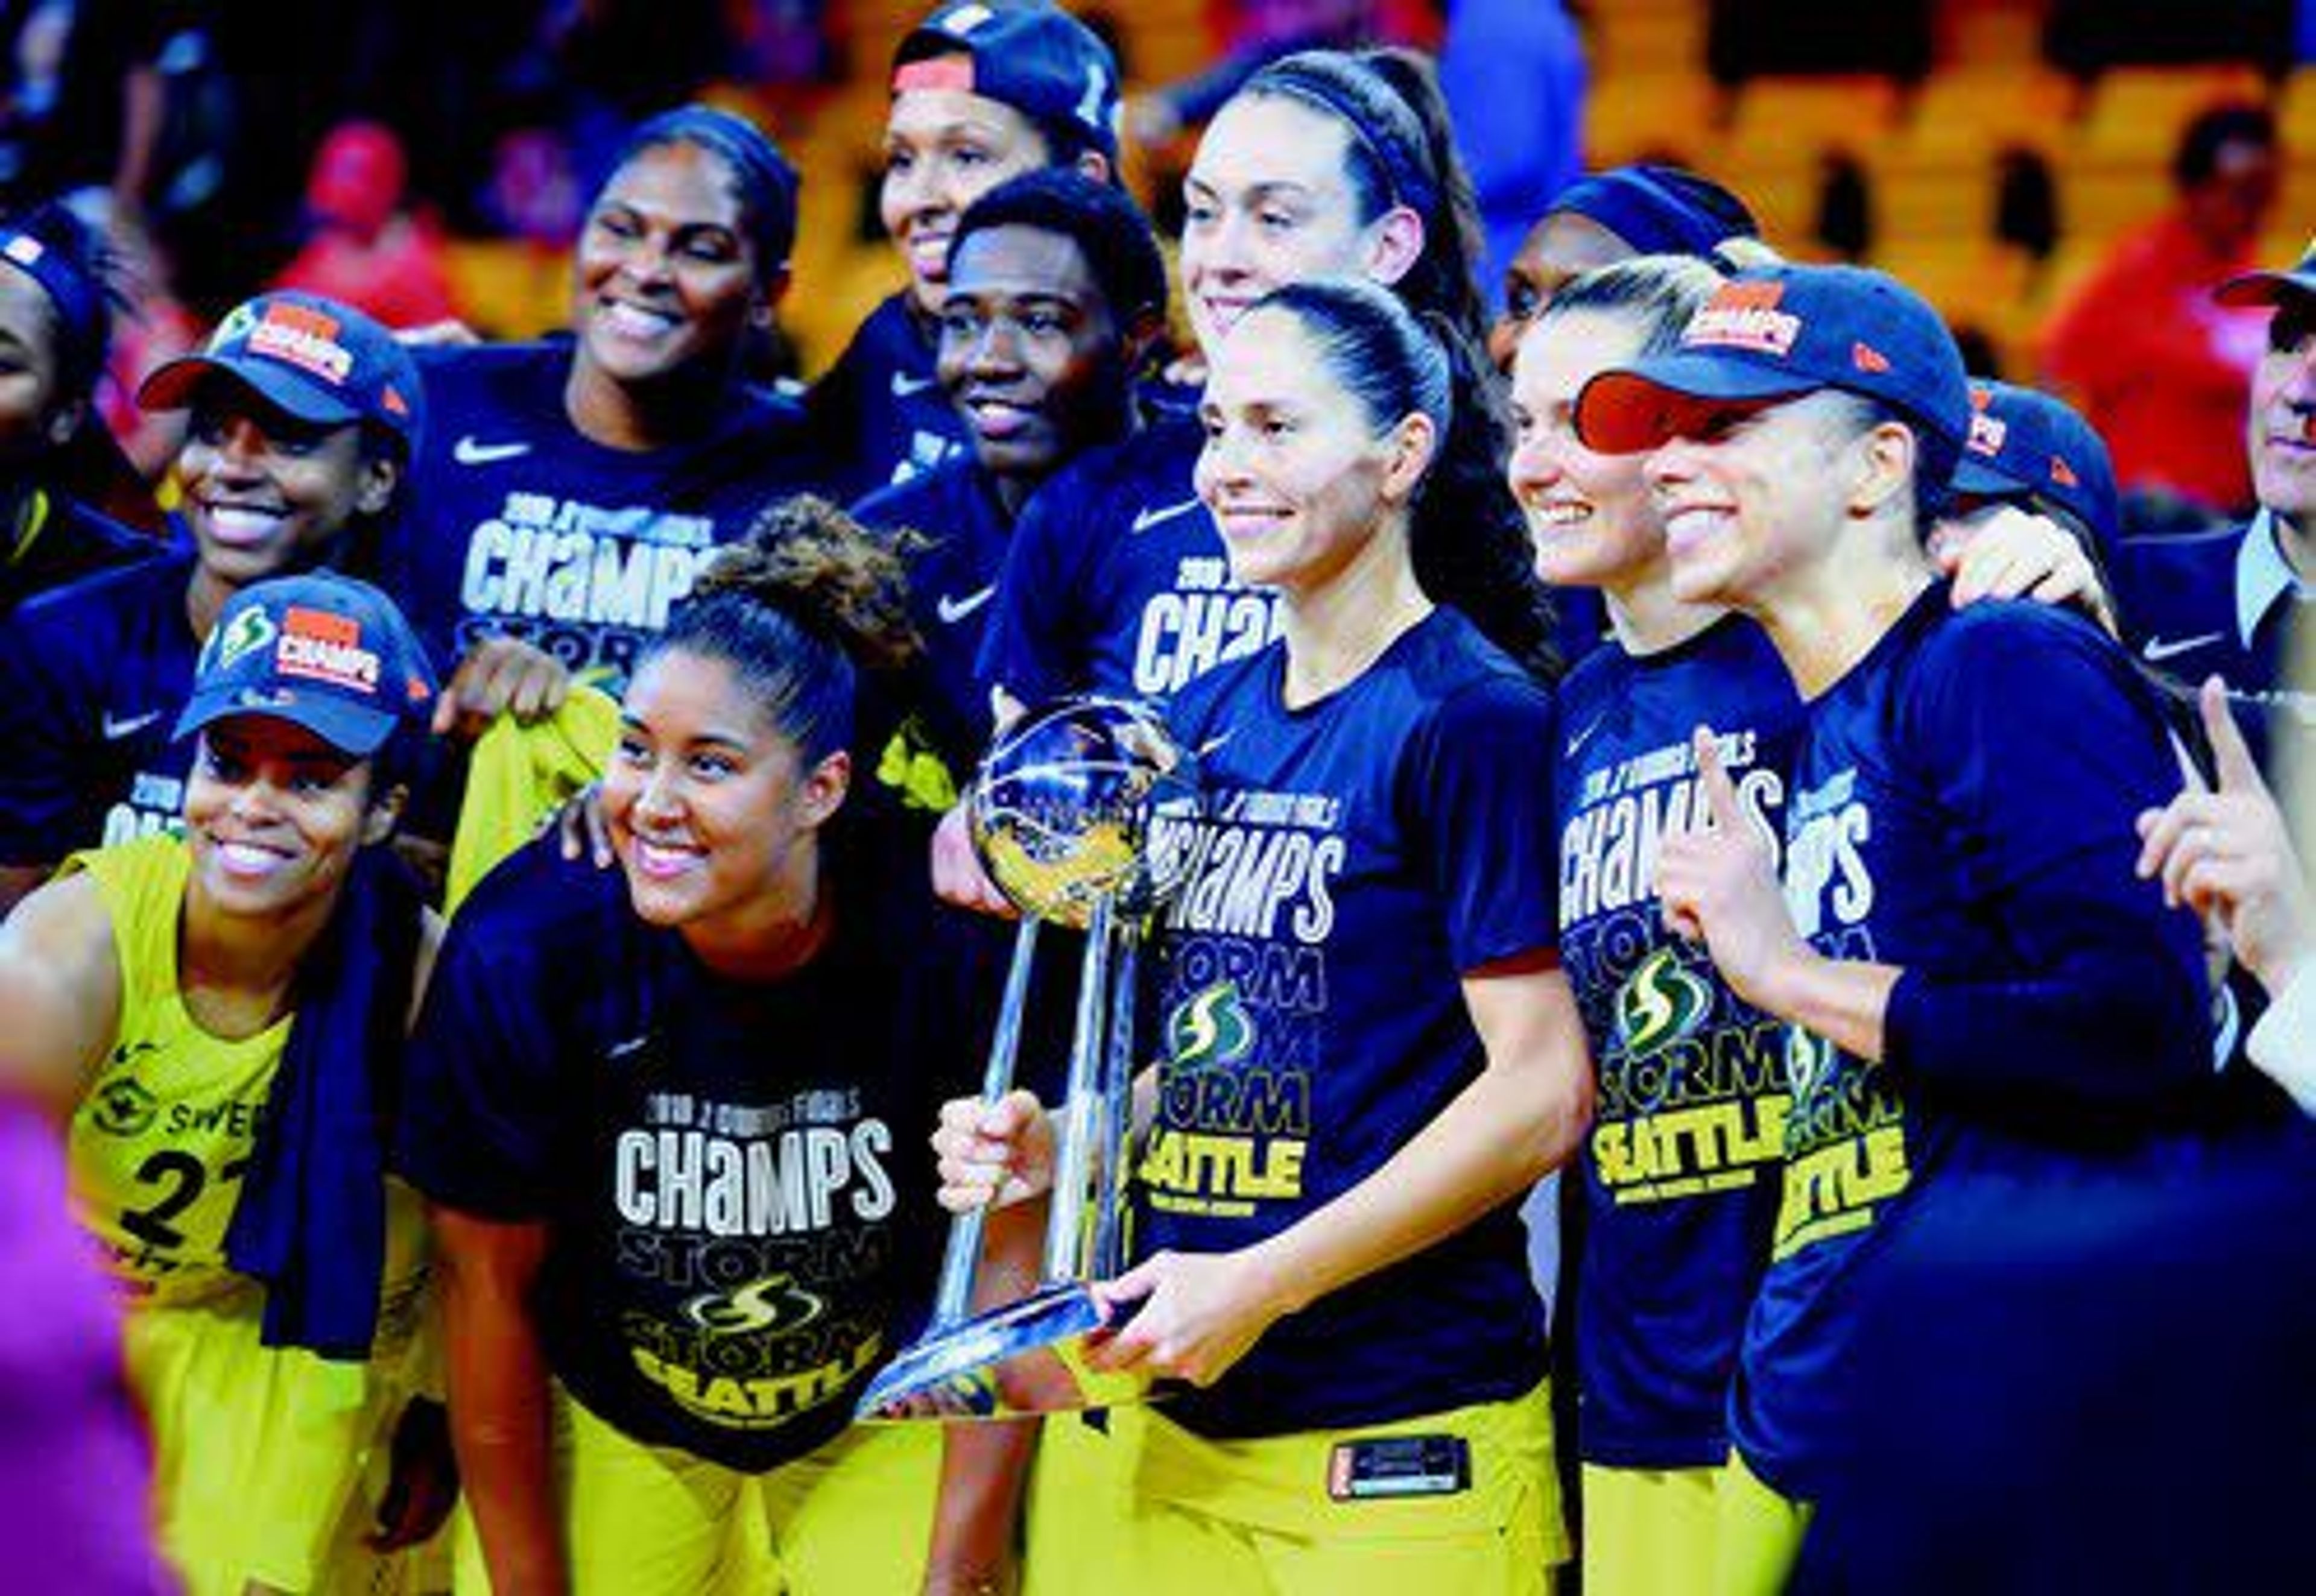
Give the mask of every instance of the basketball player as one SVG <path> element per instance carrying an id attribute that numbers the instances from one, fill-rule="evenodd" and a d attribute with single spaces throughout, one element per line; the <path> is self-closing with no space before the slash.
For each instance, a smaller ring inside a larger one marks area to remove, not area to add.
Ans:
<path id="1" fill-rule="evenodd" d="M 1240 582 L 1276 588 L 1287 619 L 1281 640 L 1187 685 L 1169 710 L 1176 734 L 1200 757 L 1206 816 L 1187 838 L 1189 877 L 1154 933 L 1163 1038 L 1136 1175 L 1138 1263 L 1097 1290 L 1118 1318 L 1098 1363 L 1188 1383 L 1167 1403 L 1110 1419 L 1135 1451 L 1127 1518 L 1096 1568 L 1031 1572 L 1067 1588 L 1227 1592 L 1539 1591 L 1563 1556 L 1541 1306 L 1529 1279 L 1518 1200 L 1577 1145 L 1591 1099 L 1580 1024 L 1553 949 L 1547 802 L 1552 705 L 1533 675 L 1548 656 L 1545 607 L 1503 497 L 1472 352 L 1452 357 L 1386 288 L 1342 279 L 1283 288 L 1250 307 L 1215 348 L 1196 482 Z M 1051 1130 L 1033 1098 L 1019 1093 L 1000 1104 L 951 1104 L 936 1145 L 953 1207 L 1039 1189 L 1050 1175 Z M 1462 607 L 1505 565 L 1474 545 L 1506 551 L 1520 582 L 1472 607 L 1528 619 L 1492 642 Z"/>
<path id="2" fill-rule="evenodd" d="M 788 280 L 798 179 L 773 143 L 747 120 L 697 104 L 655 116 L 635 130 L 589 208 L 573 263 L 571 340 L 420 350 L 433 418 L 412 466 L 417 519 L 395 544 L 389 576 L 434 656 L 452 672 L 437 722 L 469 738 L 505 710 L 530 719 L 555 708 L 574 673 L 616 690 L 716 545 L 741 536 L 762 505 L 816 482 L 799 408 L 745 379 L 746 344 L 768 327 Z"/>
<path id="3" fill-rule="evenodd" d="M 922 829 L 896 840 L 851 790 L 858 666 L 893 664 L 913 646 L 893 556 L 823 501 L 799 497 L 770 509 L 744 541 L 719 554 L 637 664 L 601 801 L 620 869 L 603 873 L 540 839 L 487 876 L 459 911 L 415 1045 L 400 1159 L 430 1205 L 442 1255 L 452 1428 L 479 1540 L 461 1566 L 496 1591 L 681 1596 L 727 1587 L 768 1543 L 775 1587 L 803 1592 L 977 1591 L 1006 1576 L 1023 1435 L 1004 1426 L 958 1430 L 944 1447 L 938 1429 L 850 1430 L 864 1381 L 906 1337 L 931 1291 L 932 1206 L 917 1145 L 943 1095 L 974 1077 L 994 984 L 923 884 Z"/>
<path id="4" fill-rule="evenodd" d="M 1951 607 L 1923 548 L 1964 447 L 1970 412 L 1959 355 L 1934 312 L 1890 278 L 1853 269 L 1789 267 L 1741 274 L 1688 323 L 1677 350 L 1595 377 L 1581 395 L 1576 424 L 1587 446 L 1616 453 L 1653 448 L 1644 470 L 1666 523 L 1675 597 L 1733 605 L 1759 620 L 1810 711 L 1786 810 L 1783 898 L 1768 846 L 1737 791 L 1744 746 L 1698 730 L 1693 757 L 1714 826 L 1666 838 L 1658 854 L 1659 889 L 1671 924 L 1702 941 L 1738 996 L 1793 1023 L 1784 1192 L 1768 1272 L 1747 1329 L 1731 1415 L 1739 1487 L 1723 1494 L 1718 1588 L 1774 1591 L 1790 1570 L 1813 1501 L 1842 1485 L 1859 1448 L 1842 1301 L 1869 1279 L 1893 1220 L 1982 1179 L 2036 1179 L 2099 1152 L 2079 1122 L 2093 1110 L 2124 1139 L 2145 1139 L 2209 1082 L 2204 973 L 2195 926 L 2131 874 L 2136 812 L 2174 787 L 2176 767 L 2154 697 L 2111 642 L 2083 619 L 2038 605 Z"/>
<path id="5" fill-rule="evenodd" d="M 1358 275 L 1392 287 L 1419 313 L 1439 313 L 1473 340 L 1481 335 L 1480 297 L 1470 277 L 1471 192 L 1428 68 L 1411 57 L 1317 51 L 1290 57 L 1260 71 L 1209 123 L 1184 184 L 1188 214 L 1180 261 L 1189 322 L 1207 356 L 1254 301 L 1282 284 L 1329 275 Z M 1191 483 L 1200 432 L 1189 417 L 1154 425 L 1116 448 L 1094 453 L 1054 477 L 1023 515 L 1011 543 L 984 645 L 983 676 L 1016 704 L 1087 688 L 1162 700 L 1209 668 L 1250 656 L 1271 641 L 1278 625 L 1273 598 L 1234 581 L 1224 545 Z"/>
<path id="6" fill-rule="evenodd" d="M 335 574 L 260 581 L 228 598 L 204 648 L 176 731 L 197 744 L 185 793 L 184 829 L 73 856 L 63 877 L 27 898 L 0 932 L 0 1005 L 10 1017 L 6 1060 L 18 1082 L 69 1119 L 72 1173 L 81 1210 L 127 1293 L 129 1370 L 154 1428 L 160 1539 L 171 1564 L 196 1596 L 307 1592 L 373 1574 L 359 1547 L 371 1515 L 356 1491 L 370 1450 L 386 1446 L 423 1312 L 423 1240 L 416 1203 L 385 1175 L 384 1123 L 407 1022 L 440 933 L 386 849 L 431 706 L 432 677 L 410 630 L 383 594 Z M 420 1539 L 433 1527 L 422 1513 L 385 1527 L 382 1549 Z M 446 1512 L 450 1497 L 418 1492 L 403 1502 Z"/>
<path id="7" fill-rule="evenodd" d="M 928 690 L 919 706 L 922 750 L 940 765 L 945 809 L 989 738 L 989 706 L 975 664 L 1014 523 L 1038 486 L 1088 448 L 1118 441 L 1140 428 L 1134 378 L 1165 324 L 1165 266 L 1146 219 L 1122 190 L 1067 169 L 1043 169 L 1010 180 L 973 202 L 957 224 L 940 311 L 938 377 L 971 436 L 972 454 L 872 496 L 856 509 L 865 526 L 918 529 L 931 542 L 910 563 L 911 614 L 927 645 Z"/>
<path id="8" fill-rule="evenodd" d="M 1090 29 L 1049 0 L 945 0 L 902 40 L 895 53 L 879 203 L 882 223 L 909 271 L 909 285 L 873 311 L 810 394 L 809 405 L 829 491 L 849 500 L 963 458 L 973 444 L 970 430 L 940 382 L 937 360 L 950 256 L 962 216 L 977 197 L 1013 176 L 1045 168 L 1074 170 L 1100 183 L 1117 182 L 1119 75 L 1112 53 Z"/>
<path id="9" fill-rule="evenodd" d="M 1590 450 L 1572 429 L 1577 395 L 1599 372 L 1670 350 L 1722 280 L 1700 261 L 1667 256 L 1633 260 L 1573 277 L 1533 317 L 1513 360 L 1511 487 L 1526 510 L 1541 576 L 1562 593 L 1596 589 L 1605 597 L 1614 640 L 1577 662 L 1559 691 L 1563 732 L 1555 783 L 1562 953 L 1590 1036 L 1599 1082 L 1598 1119 L 1585 1147 L 1572 1299 L 1585 1586 L 1604 1594 L 1704 1590 L 1714 1574 L 1716 1501 L 1727 1476 L 1727 1396 L 1745 1317 L 1768 1256 L 1787 1109 L 1782 1023 L 1730 990 L 1706 956 L 1666 928 L 1656 891 L 1656 847 L 1702 811 L 1688 737 L 1700 721 L 1721 730 L 1737 751 L 1735 781 L 1749 815 L 1780 828 L 1803 706 L 1768 639 L 1749 617 L 1674 596 L 1663 524 L 1649 497 L 1641 457 Z M 2065 530 L 2012 510 L 2013 522 L 1956 545 L 1954 598 L 2031 590 L 2051 598 L 2096 587 L 2093 566 Z"/>
<path id="10" fill-rule="evenodd" d="M 196 655 L 228 598 L 258 580 L 323 565 L 372 573 L 405 493 L 411 457 L 423 429 L 423 395 L 413 362 L 388 333 L 362 314 L 323 298 L 287 292 L 260 296 L 230 312 L 203 350 L 156 368 L 138 391 L 148 410 L 187 412 L 186 437 L 175 462 L 185 536 L 161 556 L 104 572 L 27 604 L 0 632 L 0 729 L 10 757 L 0 764 L 0 907 L 36 887 L 68 852 L 177 829 L 194 749 L 172 732 L 192 680 Z"/>

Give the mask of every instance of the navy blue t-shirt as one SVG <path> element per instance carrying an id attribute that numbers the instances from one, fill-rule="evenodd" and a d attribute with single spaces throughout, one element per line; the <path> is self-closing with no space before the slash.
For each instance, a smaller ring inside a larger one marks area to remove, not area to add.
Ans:
<path id="1" fill-rule="evenodd" d="M 960 782 L 972 769 L 989 737 L 988 696 L 978 678 L 977 664 L 986 622 L 994 602 L 1013 524 L 989 474 L 970 457 L 871 495 L 854 509 L 863 526 L 882 530 L 910 528 L 931 541 L 911 560 L 908 579 L 909 612 L 925 645 L 920 710 L 931 744 Z"/>
<path id="2" fill-rule="evenodd" d="M 1279 619 L 1274 594 L 1236 585 L 1218 532 L 1191 483 L 1204 434 L 1196 419 L 1162 420 L 1118 445 L 1091 452 L 1056 474 L 1030 499 L 1017 524 L 984 644 L 981 675 L 1029 705 L 1067 692 L 1091 690 L 1163 701 L 1206 670 L 1252 654 L 1278 634 Z"/>
<path id="3" fill-rule="evenodd" d="M 557 341 L 419 351 L 430 412 L 406 528 L 388 555 L 387 583 L 440 666 L 452 670 L 476 638 L 508 632 L 534 642 L 575 671 L 598 670 L 611 691 L 622 687 L 643 643 L 664 627 L 669 606 L 690 590 L 697 569 L 717 545 L 743 536 L 762 506 L 817 483 L 798 407 L 764 389 L 738 389 L 705 438 L 646 452 L 610 448 L 589 439 L 570 422 L 563 403 L 573 346 Z"/>
<path id="4" fill-rule="evenodd" d="M 98 572 L 153 558 L 167 546 L 157 538 L 142 534 L 64 494 L 37 489 L 22 508 L 26 524 L 11 535 L 0 532 L 0 620 L 4 620 L 26 599 L 66 586 Z"/>
<path id="5" fill-rule="evenodd" d="M 1870 1287 L 1855 1299 L 1864 1397 L 1861 1459 L 1820 1503 L 1791 1592 L 1911 1596 L 2043 1596 L 2051 1592 L 2282 1592 L 2316 1587 L 2316 1554 L 2305 1521 L 2316 1482 L 2316 1380 L 2308 1374 L 2308 1348 L 2316 1345 L 2316 1249 L 2309 1246 L 2306 1218 L 2316 1210 L 2316 1127 L 2303 1122 L 2213 1137 L 2200 1151 L 2167 1144 L 2058 1171 L 1981 1172 L 1942 1184 L 1939 1202 L 1895 1226 Z M 1945 1355 L 1924 1355 L 1931 1334 Z"/>
<path id="6" fill-rule="evenodd" d="M 1675 1468 L 1716 1465 L 1727 1456 L 1726 1399 L 1747 1313 L 1768 1255 L 1784 1149 L 1786 1024 L 1743 1002 L 1721 981 L 1706 951 L 1667 927 L 1655 882 L 1659 841 L 1699 825 L 1706 811 L 1692 758 L 1691 732 L 1701 723 L 1715 730 L 1746 812 L 1772 838 L 1781 838 L 1787 784 L 1804 712 L 1784 666 L 1757 625 L 1732 616 L 1670 650 L 1636 660 L 1613 645 L 1598 648 L 1559 688 L 1562 749 L 1555 782 L 1561 952 L 1590 1042 L 1599 1082 L 1594 1123 L 1583 1148 L 1584 1253 L 1575 1294 L 1581 1456 L 1586 1462 L 1622 1467 Z"/>
<path id="7" fill-rule="evenodd" d="M 845 1428 L 864 1381 L 922 1323 L 943 1233 L 926 1146 L 942 1100 L 973 1091 L 994 980 L 955 935 L 961 917 L 932 903 L 917 846 L 857 838 L 824 875 L 842 894 L 830 941 L 803 967 L 777 983 L 734 983 L 706 969 L 674 929 L 647 926 L 631 911 L 624 873 L 562 860 L 549 838 L 520 851 L 482 882 L 452 924 L 414 1042 L 399 1134 L 399 1166 L 415 1188 L 450 1208 L 505 1222 L 545 1221 L 552 1237 L 532 1315 L 553 1372 L 586 1408 L 628 1436 L 755 1472 L 807 1453 Z"/>
<path id="8" fill-rule="evenodd" d="M 913 311 L 905 290 L 888 297 L 866 317 L 836 362 L 813 386 L 806 401 L 816 449 L 832 496 L 848 501 L 971 457 L 969 433 L 937 380 L 935 341 Z"/>
<path id="9" fill-rule="evenodd" d="M 1798 928 L 1823 954 L 1900 967 L 1885 1015 L 1884 1061 L 1868 1063 L 1797 1029 L 1790 1032 L 1786 1168 L 1771 1259 L 1748 1330 L 1732 1409 L 1733 1439 L 1755 1473 L 1788 1497 L 1820 1498 L 1857 1453 L 1851 1308 L 1890 1226 L 1937 1196 L 1947 1171 L 2035 1170 L 2152 1129 L 2212 1081 L 2200 927 L 2134 875 L 2136 814 L 2176 793 L 2179 772 L 2152 694 L 2113 643 L 2075 614 L 2023 602 L 1988 602 L 1955 613 L 1944 585 L 1932 584 L 1852 669 L 1813 703 L 1786 811 L 1786 895 Z M 1923 1358 L 1964 1356 L 1932 1324 L 1922 1326 Z"/>
<path id="10" fill-rule="evenodd" d="M 1282 703 L 1283 644 L 1203 678 L 1173 700 L 1169 721 L 1201 764 L 1202 819 L 1156 845 L 1189 847 L 1188 877 L 1161 921 L 1154 951 L 1162 1061 L 1156 1122 L 1136 1172 L 1137 1250 L 1225 1251 L 1285 1228 L 1371 1175 L 1477 1077 L 1486 1062 L 1460 983 L 1481 965 L 1554 944 L 1549 794 L 1552 701 L 1456 612 L 1440 608 L 1404 633 L 1358 678 L 1317 703 L 1292 711 Z M 1171 1401 L 1169 1414 L 1204 1434 L 1263 1435 L 1394 1420 L 1523 1394 L 1545 1372 L 1545 1333 L 1516 1204 L 1506 1204 L 1457 1233 L 1279 1320 L 1216 1384 Z"/>
<path id="11" fill-rule="evenodd" d="M 191 767 L 192 743 L 172 741 L 175 722 L 191 693 L 198 649 L 185 606 L 195 558 L 190 548 L 179 547 L 153 559 L 99 574 L 26 602 L 0 631 L 0 864 L 51 865 L 72 851 L 181 828 L 184 780 Z"/>

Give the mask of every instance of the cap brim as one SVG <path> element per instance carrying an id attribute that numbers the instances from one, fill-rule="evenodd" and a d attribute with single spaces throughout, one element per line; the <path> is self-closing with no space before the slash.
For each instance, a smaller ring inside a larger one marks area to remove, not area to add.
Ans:
<path id="1" fill-rule="evenodd" d="M 2273 306 L 2290 297 L 2316 297 L 2316 266 L 2306 265 L 2288 270 L 2259 270 L 2240 274 L 2227 279 L 2212 290 L 2212 297 L 2219 305 L 2234 307 Z"/>
<path id="2" fill-rule="evenodd" d="M 221 720 L 243 716 L 270 716 L 301 727 L 343 753 L 357 758 L 369 758 L 387 742 L 399 724 L 396 715 L 386 711 L 368 708 L 336 698 L 308 696 L 289 688 L 264 699 L 238 691 L 194 695 L 180 716 L 172 737 L 179 741 Z"/>
<path id="3" fill-rule="evenodd" d="M 1689 430 L 1706 417 L 1730 405 L 1764 403 L 1808 394 L 1825 385 L 1810 377 L 1724 355 L 1688 350 L 1659 357 L 1626 369 L 1605 372 L 1592 378 L 1580 393 L 1575 420 L 1578 434 L 1587 448 L 1610 455 L 1648 450 Z"/>
<path id="4" fill-rule="evenodd" d="M 362 421 L 364 413 L 290 368 L 271 361 L 227 359 L 207 354 L 183 356 L 157 367 L 140 384 L 136 397 L 140 409 L 150 412 L 189 409 L 200 383 L 213 377 L 225 377 L 254 392 L 268 403 L 295 418 L 323 425 L 338 425 Z"/>
<path id="5" fill-rule="evenodd" d="M 2001 470 L 1983 457 L 1966 454 L 1955 467 L 1952 482 L 1953 491 L 1958 493 L 1980 497 L 2005 497 L 2028 491 L 2028 485 Z"/>

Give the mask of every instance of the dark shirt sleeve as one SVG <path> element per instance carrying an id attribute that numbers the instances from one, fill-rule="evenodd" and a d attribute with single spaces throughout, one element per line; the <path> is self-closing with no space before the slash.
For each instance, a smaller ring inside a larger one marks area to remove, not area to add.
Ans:
<path id="1" fill-rule="evenodd" d="M 2179 787 L 2179 768 L 2150 695 L 2116 649 L 2072 617 L 2044 616 L 2027 625 L 1970 625 L 1926 654 L 1904 714 L 1906 745 L 1924 752 L 1973 898 L 1995 924 L 2009 957 L 2006 970 L 1944 970 L 1929 963 L 1906 970 L 1892 994 L 1885 1021 L 1887 1061 L 1937 1087 L 2122 1104 L 2169 1095 L 2208 1074 L 2208 999 L 2199 931 L 2193 916 L 2164 907 L 2159 884 L 2136 879 L 2136 814 L 2167 801 Z"/>
<path id="2" fill-rule="evenodd" d="M 76 729 L 75 715 L 89 708 L 76 681 L 77 658 L 69 648 L 70 637 L 36 613 L 18 616 L 0 632 L 0 746 L 7 754 L 0 762 L 0 865 L 54 864 L 70 847 L 95 842 L 95 838 L 73 838 L 68 834 L 82 801 L 76 776 L 75 749 L 88 734 L 86 727 Z"/>
<path id="3" fill-rule="evenodd" d="M 1399 775 L 1400 803 L 1445 909 L 1448 945 L 1458 971 L 1467 973 L 1486 963 L 1540 949 L 1557 949 L 1557 870 L 1552 817 L 1554 717 L 1552 701 L 1539 687 L 1507 676 L 1494 678 L 1450 696 L 1418 727 Z"/>
<path id="4" fill-rule="evenodd" d="M 547 1218 L 569 1086 L 557 1079 L 561 1049 L 550 1015 L 572 1001 L 574 971 L 554 981 L 551 963 L 509 885 L 538 892 L 550 884 L 519 855 L 485 882 L 455 921 L 436 965 L 412 1046 L 397 1134 L 397 1169 L 410 1184 L 435 1202 L 494 1219 L 517 1221 Z"/>
<path id="5" fill-rule="evenodd" d="M 866 362 L 863 331 L 859 330 L 834 363 L 807 390 L 803 405 L 810 456 L 816 463 L 827 492 L 841 501 L 872 494 L 884 484 L 882 479 L 865 466 L 860 447 L 861 370 Z"/>

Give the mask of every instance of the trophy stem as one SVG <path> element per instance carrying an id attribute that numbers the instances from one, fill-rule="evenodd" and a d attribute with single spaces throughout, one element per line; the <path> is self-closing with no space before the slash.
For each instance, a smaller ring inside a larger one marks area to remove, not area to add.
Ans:
<path id="1" fill-rule="evenodd" d="M 1105 1122 L 1105 1166 L 1095 1172 L 1096 1199 L 1091 1266 L 1093 1279 L 1113 1280 L 1124 1269 L 1124 1193 L 1131 1159 L 1131 1102 L 1137 987 L 1138 923 L 1129 917 L 1114 928 L 1117 945 L 1100 1094 Z"/>
<path id="2" fill-rule="evenodd" d="M 1087 928 L 1066 1092 L 1066 1122 L 1059 1137 L 1043 1258 L 1044 1279 L 1053 1284 L 1083 1279 L 1086 1209 L 1100 1126 L 1101 1076 L 1106 1054 L 1103 1032 L 1109 997 L 1114 918 L 1111 898 L 1107 892 L 1095 900 Z"/>
<path id="3" fill-rule="evenodd" d="M 1010 1091 L 1014 1078 L 1023 1014 L 1034 963 L 1039 920 L 1027 916 L 1020 921 L 984 1075 L 981 1101 L 993 1105 Z M 937 1331 L 962 1321 L 969 1311 L 973 1284 L 982 1250 L 987 1209 L 975 1208 L 958 1217 L 952 1225 L 944 1254 L 931 1327 Z"/>

